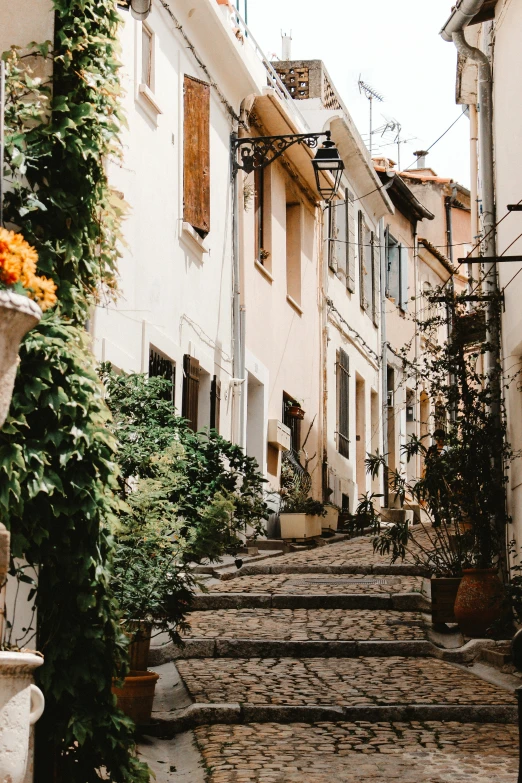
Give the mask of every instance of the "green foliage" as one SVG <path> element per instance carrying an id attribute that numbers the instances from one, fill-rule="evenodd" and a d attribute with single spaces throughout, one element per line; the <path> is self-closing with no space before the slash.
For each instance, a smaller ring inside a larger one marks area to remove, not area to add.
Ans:
<path id="1" fill-rule="evenodd" d="M 485 356 L 491 347 L 487 342 L 472 343 L 469 330 L 470 320 L 465 299 L 450 299 L 452 328 L 450 336 L 440 340 L 440 330 L 448 330 L 448 312 L 432 308 L 430 319 L 416 323 L 424 339 L 426 351 L 415 365 L 408 356 L 408 345 L 403 350 L 404 367 L 409 387 L 426 394 L 439 411 L 444 411 L 447 417 L 445 422 L 436 421 L 436 429 L 443 429 L 444 444 L 430 446 L 413 435 L 402 448 L 407 461 L 420 455 L 425 469 L 421 477 L 409 481 L 400 470 L 387 473 L 390 489 L 405 508 L 411 502 L 422 506 L 430 521 L 430 525 L 422 525 L 415 530 L 402 523 L 382 529 L 375 523 L 375 550 L 391 556 L 393 562 L 407 557 L 439 576 L 459 576 L 463 568 L 500 566 L 505 572 L 505 538 L 508 519 L 505 508 L 505 470 L 514 456 L 506 438 L 506 426 L 500 391 L 514 379 L 503 374 L 501 365 L 485 370 Z M 386 456 L 369 454 L 365 465 L 374 478 L 386 464 Z M 477 320 L 484 316 L 484 305 L 477 305 L 473 318 Z M 437 290 L 432 297 L 435 303 L 442 294 Z M 499 302 L 495 303 L 497 319 Z"/>
<path id="2" fill-rule="evenodd" d="M 198 562 L 205 558 L 216 560 L 226 552 L 234 552 L 242 544 L 240 535 L 248 530 L 255 535 L 262 531 L 267 509 L 263 499 L 263 478 L 254 459 L 245 455 L 241 448 L 229 442 L 212 430 L 208 432 L 193 432 L 185 420 L 175 415 L 172 405 L 164 396 L 170 382 L 160 378 L 148 379 L 142 374 L 117 375 L 104 365 L 101 371 L 106 390 L 106 401 L 113 414 L 113 430 L 122 446 L 118 456 L 125 485 L 121 490 L 135 513 L 139 511 L 143 518 L 166 520 L 172 531 L 181 536 L 184 542 L 180 552 L 184 562 Z M 129 493 L 129 479 L 141 478 L 137 492 Z"/>
<path id="3" fill-rule="evenodd" d="M 37 751 L 36 779 L 68 783 L 91 783 L 106 775 L 116 783 L 136 783 L 149 780 L 149 770 L 134 757 L 133 724 L 116 708 L 111 692 L 112 676 L 125 668 L 127 641 L 120 629 L 119 609 L 109 589 L 112 547 L 111 522 L 120 513 L 114 438 L 105 427 L 109 416 L 101 395 L 83 325 L 96 298 L 114 292 L 122 203 L 108 186 L 104 165 L 117 151 L 119 125 L 118 14 L 113 0 L 55 0 L 55 41 L 32 45 L 23 57 L 15 48 L 3 56 L 7 66 L 6 141 L 5 177 L 9 183 L 4 202 L 4 216 L 39 252 L 39 270 L 58 284 L 59 308 L 25 339 L 10 418 L 0 434 L 0 505 L 2 520 L 12 529 L 13 551 L 40 569 L 36 598 L 38 609 L 38 644 L 46 659 L 37 676 L 46 698 L 46 709 L 36 728 Z"/>
<path id="4" fill-rule="evenodd" d="M 47 771 L 56 764 L 59 781 L 86 783 L 99 780 L 97 769 L 106 766 L 114 782 L 148 781 L 148 772 L 129 752 L 133 744 L 131 722 L 115 709 L 110 689 L 112 676 L 121 671 L 125 663 L 126 640 L 120 631 L 118 609 L 109 591 L 111 539 L 107 524 L 116 522 L 121 506 L 116 494 L 115 440 L 106 427 L 109 415 L 103 402 L 102 389 L 95 373 L 84 329 L 63 322 L 55 315 L 46 315 L 39 327 L 28 334 L 21 349 L 21 369 L 16 382 L 10 417 L 0 434 L 0 520 L 12 530 L 12 553 L 40 567 L 36 600 L 38 611 L 38 644 L 45 657 L 45 664 L 36 673 L 46 698 L 46 709 L 39 723 L 39 744 L 45 750 Z"/>
<path id="5" fill-rule="evenodd" d="M 303 513 L 312 515 L 325 516 L 327 512 L 323 503 L 310 497 L 311 483 L 311 477 L 305 470 L 297 470 L 293 464 L 289 459 L 282 460 L 281 475 L 281 488 L 277 494 L 279 497 L 279 510 L 283 513 Z"/>
<path id="6" fill-rule="evenodd" d="M 117 136 L 122 120 L 118 106 L 119 95 L 117 30 L 119 16 L 112 0 L 54 0 L 56 16 L 54 48 L 50 43 L 31 48 L 36 56 L 21 58 L 16 49 L 4 55 L 7 67 L 6 133 L 6 175 L 10 185 L 4 204 L 5 220 L 15 224 L 23 235 L 39 252 L 39 271 L 57 283 L 61 312 L 83 322 L 95 297 L 102 289 L 107 296 L 115 287 L 119 225 L 123 204 L 109 188 L 104 168 L 104 160 L 117 154 Z M 44 75 L 54 69 L 52 83 Z"/>

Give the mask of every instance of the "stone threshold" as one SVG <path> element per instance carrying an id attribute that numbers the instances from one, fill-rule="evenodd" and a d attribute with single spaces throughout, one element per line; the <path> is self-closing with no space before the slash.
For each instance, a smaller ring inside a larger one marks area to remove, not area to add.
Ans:
<path id="1" fill-rule="evenodd" d="M 371 722 L 452 721 L 462 723 L 516 724 L 518 720 L 517 705 L 483 705 L 407 704 L 344 706 L 309 705 L 296 706 L 228 703 L 196 703 L 184 709 L 170 712 L 153 712 L 153 723 L 146 727 L 146 734 L 153 736 L 168 738 L 203 725 L 265 723 L 280 723 L 351 722 L 360 721 Z"/>
<path id="2" fill-rule="evenodd" d="M 495 647 L 495 642 L 491 640 L 471 640 L 460 648 L 446 649 L 437 646 L 428 640 L 371 640 L 365 641 L 343 640 L 306 640 L 300 641 L 260 639 L 222 639 L 188 638 L 183 645 L 175 645 L 170 642 L 160 646 L 151 648 L 149 656 L 149 666 L 154 668 L 181 659 L 234 658 L 240 659 L 251 658 L 343 658 L 370 657 L 430 657 L 456 664 L 469 664 L 474 662 L 484 649 Z"/>
<path id="3" fill-rule="evenodd" d="M 266 608 L 289 609 L 353 609 L 376 610 L 414 611 L 429 611 L 431 604 L 422 593 L 384 593 L 376 594 L 360 593 L 322 594 L 264 593 L 226 593 L 210 592 L 197 594 L 193 599 L 191 605 L 191 611 L 200 611 L 224 609 L 244 609 Z"/>

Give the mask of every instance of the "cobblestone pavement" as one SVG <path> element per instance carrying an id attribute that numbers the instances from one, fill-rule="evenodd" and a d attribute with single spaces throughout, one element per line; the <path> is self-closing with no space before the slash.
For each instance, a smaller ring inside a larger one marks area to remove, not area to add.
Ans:
<path id="1" fill-rule="evenodd" d="M 331 609 L 228 609 L 222 610 L 194 612 L 189 615 L 190 631 L 183 633 L 184 637 L 215 638 L 298 640 L 411 640 L 427 638 L 422 614 L 416 612 L 370 611 Z"/>
<path id="2" fill-rule="evenodd" d="M 197 659 L 178 661 L 178 669 L 193 699 L 201 703 L 238 703 L 293 705 L 317 704 L 321 705 L 408 704 L 514 704 L 515 698 L 512 693 L 484 681 L 463 669 L 431 658 L 379 657 L 367 657 L 354 659 L 327 658 L 293 659 L 250 658 L 246 659 Z"/>
<path id="3" fill-rule="evenodd" d="M 281 556 L 270 562 L 272 566 L 285 564 L 304 565 L 345 565 L 390 564 L 390 555 L 381 555 L 373 551 L 373 536 L 366 536 L 318 547 L 314 549 L 291 553 Z M 416 535 L 416 539 L 429 549 L 430 543 L 427 534 L 420 531 Z M 409 564 L 413 562 L 411 558 L 407 557 L 404 562 Z"/>
<path id="4" fill-rule="evenodd" d="M 386 594 L 408 592 L 422 592 L 422 577 L 377 575 L 317 575 L 311 576 L 294 574 L 262 575 L 244 576 L 222 581 L 208 586 L 210 592 L 269 593 L 280 593 L 304 595 L 309 594 Z"/>
<path id="5" fill-rule="evenodd" d="M 518 746 L 516 727 L 512 726 L 429 722 L 425 723 L 359 723 L 277 724 L 262 724 L 202 727 L 195 730 L 196 737 L 208 771 L 207 783 L 329 783 L 333 780 L 342 783 L 476 783 L 516 783 Z"/>

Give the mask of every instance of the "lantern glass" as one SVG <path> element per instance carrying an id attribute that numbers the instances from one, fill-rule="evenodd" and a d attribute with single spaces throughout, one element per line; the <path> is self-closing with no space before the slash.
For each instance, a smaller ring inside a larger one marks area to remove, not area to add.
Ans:
<path id="1" fill-rule="evenodd" d="M 344 163 L 341 158 L 334 142 L 328 139 L 318 150 L 312 162 L 315 174 L 317 188 L 324 200 L 329 201 L 334 197 L 338 190 L 344 168 Z M 333 186 L 327 183 L 321 174 L 326 172 L 330 173 L 334 180 Z"/>

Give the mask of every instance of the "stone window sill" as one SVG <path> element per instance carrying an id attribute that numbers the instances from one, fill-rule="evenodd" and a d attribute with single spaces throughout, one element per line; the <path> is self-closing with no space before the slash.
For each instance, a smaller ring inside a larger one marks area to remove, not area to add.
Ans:
<path id="1" fill-rule="evenodd" d="M 287 301 L 292 307 L 299 315 L 303 315 L 303 311 L 299 304 L 289 295 L 286 296 Z"/>
<path id="2" fill-rule="evenodd" d="M 272 283 L 274 278 L 273 277 L 269 270 L 267 269 L 256 259 L 254 263 L 255 263 L 255 266 L 262 275 L 271 283 Z"/>
<path id="3" fill-rule="evenodd" d="M 162 111 L 156 100 L 155 95 L 147 85 L 143 83 L 139 83 L 137 100 L 152 120 L 157 124 L 158 115 L 162 114 Z"/>
<path id="4" fill-rule="evenodd" d="M 197 232 L 192 225 L 187 222 L 183 221 L 181 228 L 181 239 L 186 246 L 191 250 L 200 254 L 204 254 L 209 252 L 204 240 Z"/>

